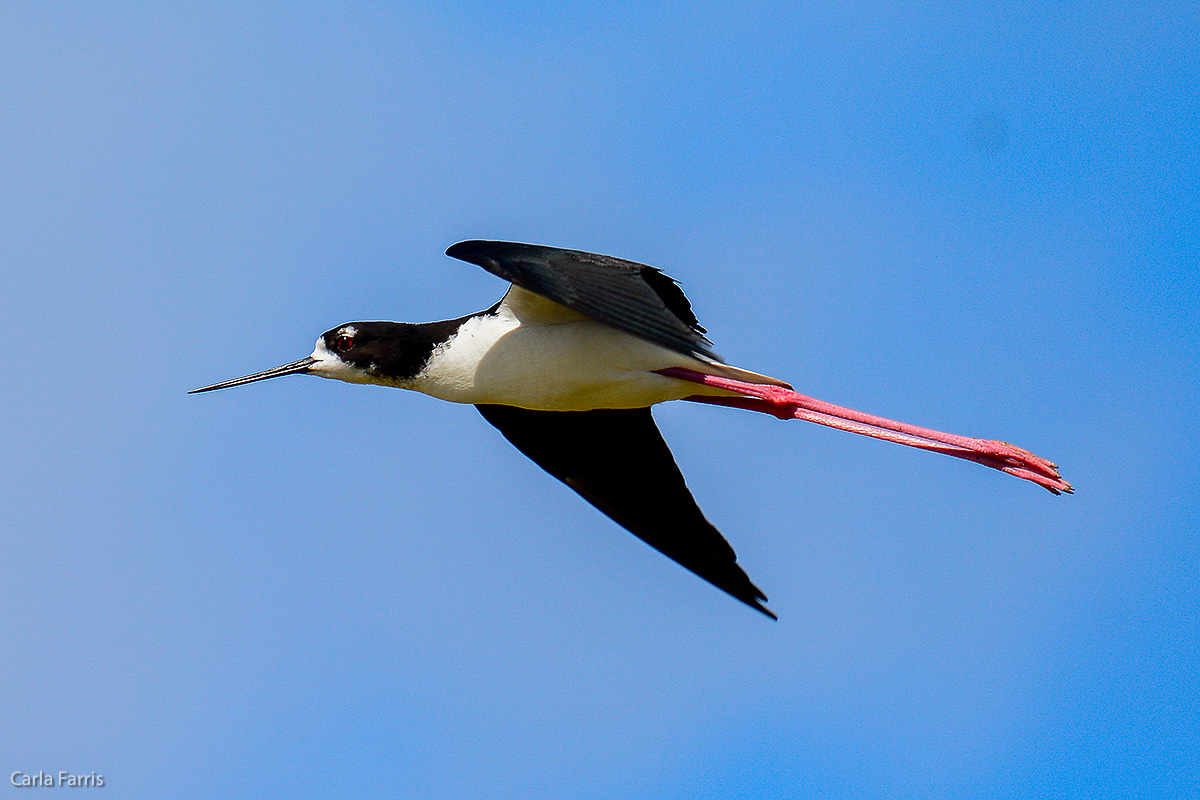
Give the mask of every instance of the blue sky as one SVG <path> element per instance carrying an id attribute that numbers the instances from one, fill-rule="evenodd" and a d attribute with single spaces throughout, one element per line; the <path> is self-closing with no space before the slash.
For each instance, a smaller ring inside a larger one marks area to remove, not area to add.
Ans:
<path id="1" fill-rule="evenodd" d="M 126 797 L 1088 798 L 1173 796 L 1200 781 L 1200 595 L 1198 391 L 1200 387 L 1200 102 L 1196 5 L 942 4 L 721 5 L 569 4 L 547 10 L 500 3 L 119 6 L 8 3 L 0 13 L 0 299 L 8 341 L 0 387 L 0 616 L 0 774 L 65 771 L 103 774 L 108 795 Z M 657 265 L 680 280 L 722 355 L 828 401 L 955 432 L 1007 439 L 1057 461 L 1079 492 L 1064 499 L 974 465 L 795 422 L 686 403 L 655 412 L 702 509 L 730 540 L 781 620 L 772 624 L 653 552 L 512 451 L 474 411 L 403 392 L 295 377 L 198 397 L 186 390 L 306 356 L 320 331 L 352 319 L 439 320 L 487 307 L 505 286 L 441 252 L 464 238 L 514 239 L 605 252 Z"/>

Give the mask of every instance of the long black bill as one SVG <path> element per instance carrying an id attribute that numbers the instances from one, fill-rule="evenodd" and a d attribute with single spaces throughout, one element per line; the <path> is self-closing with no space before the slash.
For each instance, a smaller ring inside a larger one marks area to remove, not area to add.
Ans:
<path id="1" fill-rule="evenodd" d="M 317 362 L 312 356 L 284 365 L 246 376 L 192 390 L 187 393 L 198 393 L 221 389 L 276 377 L 290 374 L 307 372 L 309 368 Z"/>

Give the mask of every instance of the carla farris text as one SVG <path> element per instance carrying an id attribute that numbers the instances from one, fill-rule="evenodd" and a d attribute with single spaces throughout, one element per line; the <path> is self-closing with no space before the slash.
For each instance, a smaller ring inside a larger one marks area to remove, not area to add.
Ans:
<path id="1" fill-rule="evenodd" d="M 10 780 L 13 785 L 19 787 L 105 787 L 105 781 L 103 775 L 93 772 L 86 774 L 75 774 L 65 771 L 61 771 L 56 774 L 40 771 L 35 774 L 16 771 L 11 773 Z"/>

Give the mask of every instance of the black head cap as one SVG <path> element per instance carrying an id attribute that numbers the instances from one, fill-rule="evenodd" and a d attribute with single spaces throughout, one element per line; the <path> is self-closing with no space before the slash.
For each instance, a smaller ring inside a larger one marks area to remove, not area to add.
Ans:
<path id="1" fill-rule="evenodd" d="M 322 339 L 325 349 L 345 363 L 363 372 L 372 379 L 402 381 L 415 377 L 428 361 L 435 347 L 451 336 L 462 320 L 456 320 L 450 322 L 415 324 L 380 321 L 351 322 L 340 325 L 324 333 Z"/>

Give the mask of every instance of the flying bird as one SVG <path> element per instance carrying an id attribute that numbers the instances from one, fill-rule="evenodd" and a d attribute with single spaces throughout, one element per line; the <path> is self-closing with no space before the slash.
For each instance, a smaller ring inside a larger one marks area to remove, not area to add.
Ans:
<path id="1" fill-rule="evenodd" d="M 734 550 L 700 511 L 652 417 L 651 406 L 671 400 L 688 400 L 759 411 L 784 419 L 799 419 L 970 460 L 1033 482 L 1056 494 L 1073 491 L 1053 463 L 1003 442 L 952 435 L 868 415 L 798 394 L 786 382 L 727 364 L 715 353 L 679 284 L 655 267 L 609 256 L 531 244 L 474 240 L 451 245 L 446 255 L 480 266 L 512 284 L 501 300 L 486 310 L 451 320 L 415 324 L 383 321 L 347 322 L 320 335 L 310 356 L 275 368 L 193 390 L 205 392 L 295 373 L 408 389 L 453 402 L 471 404 L 516 448 L 635 536 L 730 595 L 774 619 L 764 595 L 738 564 Z"/>

